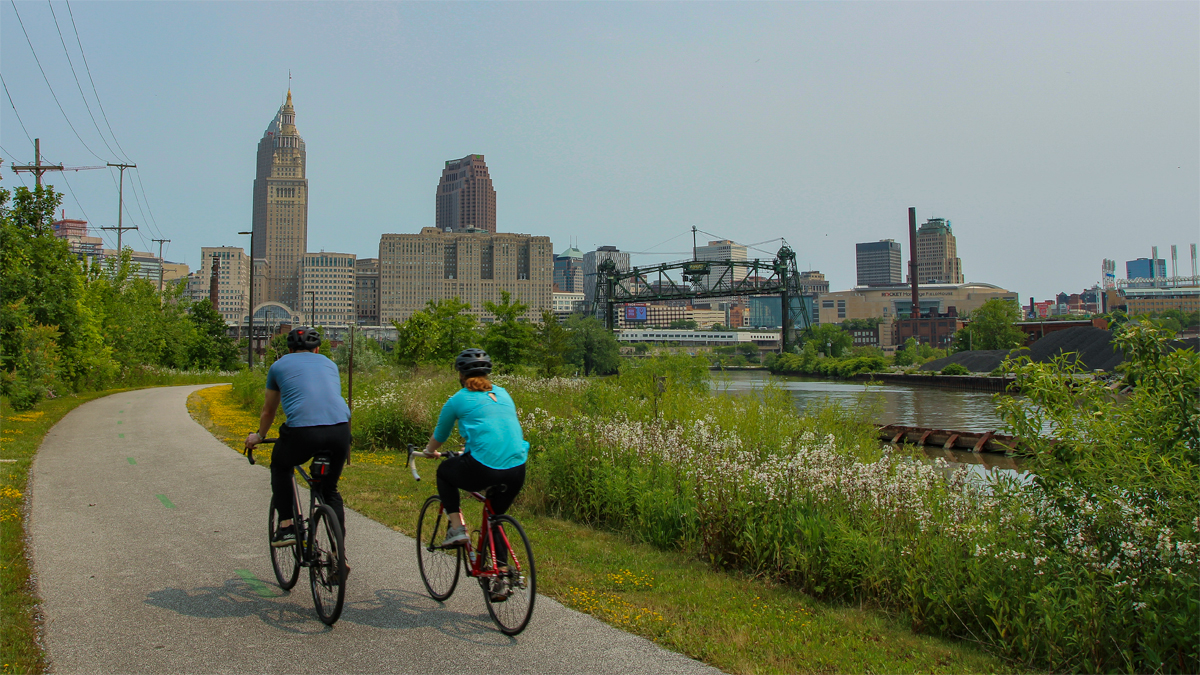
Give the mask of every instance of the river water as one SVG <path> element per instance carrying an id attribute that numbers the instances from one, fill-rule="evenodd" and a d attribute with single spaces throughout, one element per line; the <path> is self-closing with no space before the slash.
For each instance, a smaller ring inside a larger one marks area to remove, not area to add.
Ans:
<path id="1" fill-rule="evenodd" d="M 881 425 L 893 424 L 965 431 L 1001 431 L 1001 424 L 992 393 L 934 387 L 911 386 L 889 383 L 868 386 L 862 381 L 832 381 L 793 376 L 771 376 L 767 371 L 713 371 L 712 382 L 714 390 L 736 395 L 760 389 L 770 380 L 790 392 L 797 410 L 802 411 L 808 406 L 833 402 L 863 410 L 872 420 Z M 927 447 L 924 454 L 931 459 L 944 458 L 954 466 L 966 466 L 972 473 L 982 475 L 995 468 L 1021 473 L 1014 458 L 992 453 L 975 453 Z"/>

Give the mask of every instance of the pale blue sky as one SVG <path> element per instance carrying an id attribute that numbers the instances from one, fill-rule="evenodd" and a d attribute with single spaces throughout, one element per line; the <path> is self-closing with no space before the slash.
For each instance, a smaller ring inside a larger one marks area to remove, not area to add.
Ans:
<path id="1" fill-rule="evenodd" d="M 484 153 L 497 191 L 499 229 L 550 236 L 556 250 L 609 244 L 642 252 L 695 226 L 748 244 L 782 236 L 797 250 L 801 267 L 823 270 L 836 291 L 855 284 L 854 243 L 887 237 L 906 243 L 907 208 L 952 220 L 966 277 L 1039 297 L 1080 290 L 1098 280 L 1102 257 L 1125 261 L 1179 243 L 1181 272 L 1191 271 L 1187 245 L 1200 237 L 1200 3 L 542 3 L 78 2 L 70 4 L 97 90 L 117 139 L 138 168 L 156 225 L 126 236 L 144 250 L 153 232 L 172 239 L 167 257 L 197 266 L 201 245 L 249 245 L 234 233 L 249 228 L 256 144 L 281 102 L 291 68 L 298 127 L 307 144 L 310 186 L 309 247 L 375 257 L 381 232 L 411 232 L 433 224 L 435 189 L 443 160 Z M 82 143 L 54 104 L 10 3 L 0 4 L 0 71 L 29 135 L 41 138 L 46 159 L 75 166 L 117 161 L 88 116 L 51 15 L 53 9 L 99 128 L 108 136 L 79 53 L 65 2 L 15 2 L 51 85 Z M 114 225 L 117 190 L 106 170 L 68 173 L 67 215 Z M 0 117 L 0 143 L 6 163 L 32 161 L 32 147 L 5 96 Z M 688 250 L 690 234 L 656 249 L 667 252 Z M 143 205 L 130 202 L 133 221 L 151 220 Z M 2 185 L 21 184 L 6 165 Z M 639 264 L 681 256 L 635 256 Z"/>

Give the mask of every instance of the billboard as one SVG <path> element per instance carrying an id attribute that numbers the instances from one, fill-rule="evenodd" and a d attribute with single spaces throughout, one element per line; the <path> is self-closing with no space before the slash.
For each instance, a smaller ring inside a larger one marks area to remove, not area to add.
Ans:
<path id="1" fill-rule="evenodd" d="M 647 307 L 644 305 L 625 305 L 625 321 L 641 321 L 643 322 L 647 320 Z"/>

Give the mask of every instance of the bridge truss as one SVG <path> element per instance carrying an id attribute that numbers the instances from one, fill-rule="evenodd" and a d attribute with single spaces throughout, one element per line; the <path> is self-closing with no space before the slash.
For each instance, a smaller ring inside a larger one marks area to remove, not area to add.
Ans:
<path id="1" fill-rule="evenodd" d="M 597 270 L 597 290 L 594 308 L 603 308 L 606 327 L 612 331 L 614 327 L 614 310 L 617 305 L 671 300 L 738 297 L 779 296 L 785 317 L 781 332 L 781 351 L 786 352 L 795 341 L 795 333 L 810 327 L 811 298 L 803 294 L 794 251 L 785 243 L 772 261 L 750 260 L 699 261 L 692 260 L 621 271 L 612 259 L 602 261 Z"/>

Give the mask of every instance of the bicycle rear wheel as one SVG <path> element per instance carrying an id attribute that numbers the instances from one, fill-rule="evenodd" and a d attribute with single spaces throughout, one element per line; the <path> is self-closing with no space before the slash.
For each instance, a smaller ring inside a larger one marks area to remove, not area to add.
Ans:
<path id="1" fill-rule="evenodd" d="M 285 547 L 276 547 L 270 546 L 270 540 L 279 527 L 279 515 L 276 508 L 273 504 L 270 509 L 269 520 L 268 541 L 274 573 L 281 588 L 285 590 L 291 589 L 297 583 L 301 558 L 299 537 L 294 545 Z"/>
<path id="2" fill-rule="evenodd" d="M 343 607 L 345 588 L 344 570 L 345 566 L 344 541 L 343 533 L 333 509 L 326 505 L 322 504 L 315 507 L 313 516 L 310 537 L 311 544 L 310 583 L 315 606 L 319 617 L 327 626 L 337 622 Z"/>
<path id="3" fill-rule="evenodd" d="M 453 593 L 459 577 L 462 557 L 462 547 L 446 549 L 441 547 L 448 525 L 448 518 L 442 511 L 440 498 L 436 495 L 428 498 L 424 504 L 419 516 L 416 539 L 418 563 L 423 583 L 432 598 L 439 601 L 445 601 Z"/>
<path id="4" fill-rule="evenodd" d="M 536 596 L 536 571 L 530 542 L 519 522 L 510 515 L 495 516 L 493 531 L 498 540 L 502 535 L 509 543 L 508 574 L 482 584 L 485 602 L 489 613 L 501 632 L 510 636 L 518 634 L 526 628 L 533 612 Z M 499 583 L 504 585 L 503 600 L 493 600 L 492 587 Z M 494 559 L 491 563 L 492 570 L 497 568 Z M 490 549 L 484 555 L 491 556 Z"/>

